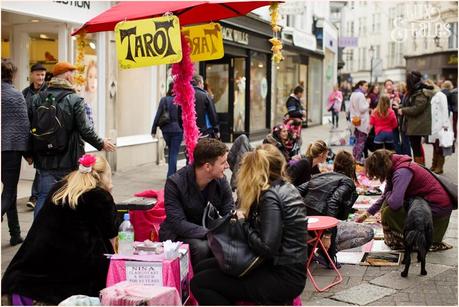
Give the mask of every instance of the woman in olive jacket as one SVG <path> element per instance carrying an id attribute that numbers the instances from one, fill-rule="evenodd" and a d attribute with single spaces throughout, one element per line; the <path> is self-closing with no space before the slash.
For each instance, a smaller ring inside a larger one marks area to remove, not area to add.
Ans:
<path id="1" fill-rule="evenodd" d="M 431 106 L 430 102 L 433 95 L 432 87 L 429 86 L 422 82 L 420 73 L 416 71 L 413 71 L 409 73 L 408 72 L 406 81 L 407 85 L 407 93 L 408 97 L 406 101 L 406 106 L 399 109 L 397 114 L 405 116 L 404 117 L 405 122 L 402 124 L 402 128 L 409 137 L 413 153 L 414 161 L 420 164 L 425 165 L 424 151 L 422 147 L 422 136 L 426 136 L 431 134 Z"/>
<path id="2" fill-rule="evenodd" d="M 240 301 L 248 301 L 257 305 L 292 305 L 293 299 L 303 292 L 306 281 L 306 273 L 307 249 L 306 238 L 307 230 L 306 208 L 300 195 L 294 186 L 287 182 L 285 175 L 285 159 L 278 149 L 268 143 L 248 153 L 244 157 L 238 173 L 237 189 L 240 205 L 238 216 L 246 218 L 243 226 L 248 238 L 248 243 L 252 251 L 263 258 L 262 264 L 241 278 L 230 276 L 222 272 L 214 259 L 204 260 L 195 267 L 195 275 L 191 282 L 191 290 L 200 305 L 234 305 Z"/>

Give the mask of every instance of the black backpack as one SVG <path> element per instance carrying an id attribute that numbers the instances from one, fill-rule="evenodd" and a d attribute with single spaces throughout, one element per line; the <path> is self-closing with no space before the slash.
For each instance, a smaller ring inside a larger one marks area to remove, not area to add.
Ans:
<path id="1" fill-rule="evenodd" d="M 64 152 L 66 149 L 68 141 L 68 134 L 64 125 L 65 119 L 64 120 L 65 115 L 61 108 L 58 106 L 58 102 L 74 91 L 68 91 L 63 92 L 56 97 L 46 91 L 39 93 L 40 105 L 33 109 L 32 117 L 31 130 L 33 145 L 33 151 L 43 155 L 55 155 Z"/>

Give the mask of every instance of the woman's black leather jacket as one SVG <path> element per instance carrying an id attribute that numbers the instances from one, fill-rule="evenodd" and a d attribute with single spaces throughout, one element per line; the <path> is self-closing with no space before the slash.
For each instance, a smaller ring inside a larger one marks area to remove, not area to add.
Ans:
<path id="1" fill-rule="evenodd" d="M 258 204 L 254 205 L 249 213 L 248 219 L 244 224 L 244 228 L 247 234 L 250 247 L 258 254 L 264 258 L 273 260 L 274 265 L 284 265 L 298 263 L 306 263 L 307 257 L 307 246 L 306 242 L 307 226 L 306 208 L 302 198 L 297 189 L 290 183 L 279 181 L 275 181 L 269 189 L 263 193 Z"/>

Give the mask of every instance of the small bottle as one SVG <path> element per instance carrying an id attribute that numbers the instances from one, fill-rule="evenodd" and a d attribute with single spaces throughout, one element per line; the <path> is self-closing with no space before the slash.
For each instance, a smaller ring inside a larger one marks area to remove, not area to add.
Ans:
<path id="1" fill-rule="evenodd" d="M 121 224 L 119 228 L 118 237 L 118 254 L 123 255 L 132 255 L 134 247 L 133 248 L 134 238 L 134 229 L 131 223 L 130 222 L 130 218 L 129 213 L 125 213 L 123 217 L 123 221 Z"/>

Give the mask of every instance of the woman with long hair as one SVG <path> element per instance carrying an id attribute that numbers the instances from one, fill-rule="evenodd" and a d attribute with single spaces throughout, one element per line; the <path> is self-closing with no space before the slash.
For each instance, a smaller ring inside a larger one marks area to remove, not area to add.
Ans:
<path id="1" fill-rule="evenodd" d="M 383 227 L 384 237 L 385 244 L 394 249 L 403 249 L 403 230 L 407 211 L 412 202 L 416 198 L 421 198 L 428 203 L 432 211 L 433 221 L 433 239 L 432 250 L 441 250 L 451 248 L 449 244 L 442 242 L 443 237 L 448 227 L 452 211 L 452 200 L 439 181 L 426 169 L 412 161 L 411 157 L 404 155 L 398 155 L 386 150 L 382 149 L 374 152 L 365 162 L 365 167 L 368 178 L 380 180 L 381 182 L 386 181 L 386 187 L 383 195 L 363 214 L 357 218 L 358 223 L 364 221 L 369 215 L 373 215 L 380 211 L 381 213 L 381 223 Z"/>
<path id="2" fill-rule="evenodd" d="M 350 115 L 351 121 L 355 127 L 354 133 L 356 140 L 353 149 L 353 154 L 354 158 L 357 162 L 362 163 L 363 161 L 363 153 L 365 144 L 369 131 L 369 104 L 365 96 L 368 89 L 368 84 L 365 80 L 360 80 L 355 86 L 350 98 Z"/>
<path id="3" fill-rule="evenodd" d="M 151 131 L 152 137 L 156 139 L 157 126 L 161 129 L 163 137 L 168 148 L 168 167 L 167 178 L 177 171 L 177 161 L 183 137 L 183 130 L 181 126 L 181 113 L 178 107 L 174 102 L 173 82 L 170 82 L 168 92 L 167 90 L 166 96 L 161 98 L 156 114 Z M 164 111 L 169 112 L 169 121 L 159 127 L 159 120 Z"/>
<path id="4" fill-rule="evenodd" d="M 318 140 L 314 142 L 309 144 L 304 157 L 296 161 L 292 161 L 289 165 L 287 169 L 287 173 L 292 183 L 296 186 L 298 186 L 310 180 L 312 175 L 320 173 L 319 164 L 326 161 L 329 149 L 326 143 L 322 140 Z"/>
<path id="5" fill-rule="evenodd" d="M 47 197 L 46 201 L 33 223 L 24 242 L 9 265 L 2 279 L 2 293 L 19 297 L 28 305 L 32 305 L 32 300 L 40 302 L 46 305 L 56 305 L 70 296 L 80 294 L 90 296 L 98 296 L 101 289 L 105 288 L 109 259 L 103 254 L 114 254 L 113 246 L 117 231 L 115 220 L 116 212 L 114 201 L 111 192 L 112 187 L 110 166 L 104 157 L 85 154 L 79 161 L 79 169 L 70 173 L 61 181 L 54 185 Z"/>
<path id="6" fill-rule="evenodd" d="M 376 107 L 378 103 L 380 96 L 380 90 L 378 84 L 372 84 L 369 88 L 367 98 L 367 99 L 371 100 L 369 102 L 369 106 L 371 110 L 374 110 Z"/>
<path id="7" fill-rule="evenodd" d="M 413 153 L 413 157 L 414 161 L 425 166 L 425 160 L 424 151 L 422 147 L 422 137 L 431 134 L 431 107 L 430 100 L 433 95 L 432 88 L 424 83 L 421 78 L 422 77 L 421 72 L 413 71 L 408 73 L 406 81 L 407 85 L 407 92 L 406 105 L 398 109 L 398 114 L 403 115 L 405 120 L 403 129 L 409 137 L 411 146 Z"/>
<path id="8" fill-rule="evenodd" d="M 394 135 L 393 131 L 398 125 L 395 113 L 390 106 L 390 101 L 388 96 L 382 95 L 379 99 L 379 101 L 376 107 L 372 112 L 370 119 L 370 124 L 374 127 L 375 131 L 375 135 L 374 142 L 376 149 L 386 148 L 393 151 Z"/>
<path id="9" fill-rule="evenodd" d="M 306 281 L 307 246 L 306 241 L 307 225 L 306 208 L 299 193 L 293 185 L 289 183 L 285 175 L 285 160 L 282 154 L 273 145 L 265 144 L 245 154 L 238 173 L 237 188 L 239 203 L 239 211 L 238 216 L 245 219 L 243 227 L 247 235 L 249 245 L 254 252 L 263 258 L 262 264 L 251 271 L 243 278 L 232 277 L 222 272 L 219 268 L 215 259 L 205 260 L 194 267 L 195 275 L 191 282 L 191 290 L 200 305 L 234 305 L 239 301 L 247 301 L 259 305 L 291 305 L 294 298 L 301 294 L 304 289 Z"/>
<path id="10" fill-rule="evenodd" d="M 355 170 L 355 162 L 351 153 L 345 151 L 341 151 L 336 154 L 334 162 L 334 171 L 319 174 L 312 177 L 310 181 L 298 187 L 308 209 L 308 215 L 330 216 L 341 220 L 335 228 L 325 234 L 323 240 L 329 247 L 329 256 L 334 259 L 336 267 L 341 267 L 336 261 L 336 252 L 360 246 L 372 240 L 374 233 L 371 227 L 362 225 L 352 222 L 346 222 L 350 212 L 353 212 L 352 207 L 358 197 L 355 183 L 357 180 Z M 320 249 L 315 259 L 323 265 L 332 268 L 329 262 Z"/>

